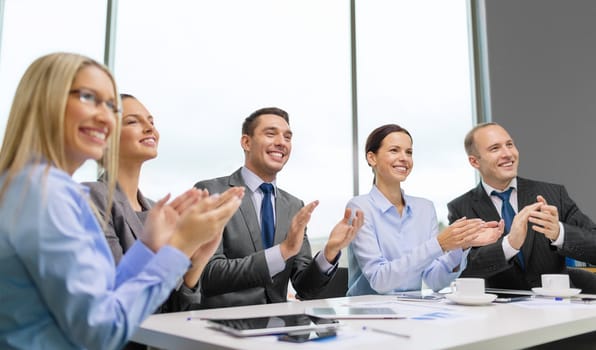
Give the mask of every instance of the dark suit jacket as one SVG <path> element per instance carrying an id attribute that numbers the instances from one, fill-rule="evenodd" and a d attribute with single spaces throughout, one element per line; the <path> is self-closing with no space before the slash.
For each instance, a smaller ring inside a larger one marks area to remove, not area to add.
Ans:
<path id="1" fill-rule="evenodd" d="M 131 206 L 128 200 L 117 183 L 113 196 L 113 201 L 108 223 L 104 229 L 104 233 L 114 257 L 116 264 L 120 261 L 123 255 L 133 245 L 137 238 L 142 232 L 144 223 Z M 196 293 L 196 288 L 187 288 L 183 283 L 178 290 L 171 293 L 169 297 L 155 312 L 160 313 L 180 311 L 189 310 L 191 305 L 198 303 L 198 297 Z M 105 218 L 105 214 L 107 205 L 108 189 L 106 179 L 102 177 L 96 182 L 83 183 L 90 188 L 90 196 L 96 208 L 101 219 Z M 154 202 L 144 197 L 139 190 L 137 196 L 144 209 L 149 209 L 153 206 Z"/>
<path id="2" fill-rule="evenodd" d="M 316 297 L 317 292 L 326 286 L 333 274 L 329 276 L 321 272 L 316 262 L 312 259 L 310 245 L 305 233 L 303 246 L 297 255 L 287 260 L 285 269 L 271 278 L 265 257 L 257 215 L 250 195 L 245 195 L 240 207 L 225 227 L 222 242 L 204 270 L 201 280 L 201 308 L 207 308 L 285 302 L 287 298 L 287 286 L 290 279 L 300 297 L 306 299 Z M 303 206 L 303 202 L 283 190 L 278 189 L 275 199 L 276 223 L 274 244 L 279 244 L 286 238 L 292 218 Z M 208 189 L 210 193 L 221 193 L 233 186 L 246 186 L 239 169 L 230 176 L 199 182 L 194 187 Z"/>
<path id="3" fill-rule="evenodd" d="M 541 274 L 556 273 L 568 273 L 565 263 L 565 256 L 591 263 L 596 263 L 596 226 L 592 220 L 582 213 L 568 194 L 564 186 L 530 180 L 517 177 L 518 205 L 519 210 L 536 201 L 536 195 L 542 195 L 550 205 L 557 206 L 559 213 L 559 221 L 563 223 L 565 234 L 563 246 L 559 249 L 551 245 L 550 240 L 543 235 L 531 229 L 532 224 L 528 224 L 527 236 L 522 247 L 526 270 L 522 270 L 516 258 L 506 261 L 502 247 L 503 236 L 495 243 L 482 247 L 472 248 L 468 258 L 467 269 L 462 273 L 462 277 L 485 277 L 487 287 L 497 288 L 528 289 L 541 286 Z M 468 218 L 480 218 L 486 221 L 501 220 L 498 211 L 480 183 L 476 188 L 453 200 L 448 205 L 450 223 L 464 216 Z M 592 275 L 574 279 L 574 274 L 570 274 L 572 284 L 588 292 L 596 292 L 596 277 Z"/>

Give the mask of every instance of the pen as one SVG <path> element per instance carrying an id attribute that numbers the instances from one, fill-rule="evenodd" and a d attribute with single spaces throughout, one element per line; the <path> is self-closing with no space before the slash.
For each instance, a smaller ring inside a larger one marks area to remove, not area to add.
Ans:
<path id="1" fill-rule="evenodd" d="M 366 331 L 367 330 L 382 334 L 389 335 L 397 336 L 398 337 L 405 338 L 409 339 L 411 336 L 407 334 L 399 333 L 392 331 L 383 330 L 383 329 L 374 328 L 363 326 L 362 329 Z"/>

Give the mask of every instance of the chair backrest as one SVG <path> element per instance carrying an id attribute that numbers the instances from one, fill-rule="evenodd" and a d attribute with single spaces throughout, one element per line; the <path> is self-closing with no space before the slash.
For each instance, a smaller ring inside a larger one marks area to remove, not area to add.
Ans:
<path id="1" fill-rule="evenodd" d="M 580 268 L 572 268 L 567 268 L 571 283 L 574 287 L 581 288 L 583 293 L 592 294 L 596 293 L 596 274 L 587 270 Z"/>

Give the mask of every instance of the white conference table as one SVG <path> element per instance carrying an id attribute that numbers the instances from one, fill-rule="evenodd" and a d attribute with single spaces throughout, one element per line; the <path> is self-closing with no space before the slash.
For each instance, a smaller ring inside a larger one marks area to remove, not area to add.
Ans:
<path id="1" fill-rule="evenodd" d="M 548 299 L 535 299 L 531 302 L 469 306 L 456 305 L 449 302 L 397 301 L 396 296 L 362 296 L 352 297 L 227 308 L 152 315 L 140 327 L 133 337 L 133 341 L 164 349 L 236 349 L 257 350 L 280 349 L 375 349 L 386 349 L 390 348 L 411 349 L 518 349 L 545 343 L 586 333 L 596 331 L 596 304 L 580 304 L 563 301 L 558 304 Z M 390 320 L 341 320 L 344 324 L 336 338 L 320 342 L 309 342 L 300 344 L 277 341 L 274 336 L 239 338 L 206 327 L 206 322 L 201 317 L 232 318 L 302 313 L 305 308 L 316 306 L 335 306 L 346 305 L 359 306 L 365 303 L 371 303 L 376 306 L 389 304 L 398 309 L 439 311 L 439 316 L 429 319 L 411 318 Z M 372 328 L 407 334 L 409 338 L 372 332 Z"/>

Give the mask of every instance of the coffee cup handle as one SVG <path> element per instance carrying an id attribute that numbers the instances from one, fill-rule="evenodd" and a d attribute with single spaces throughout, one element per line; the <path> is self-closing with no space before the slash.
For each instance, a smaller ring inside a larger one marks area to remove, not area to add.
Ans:
<path id="1" fill-rule="evenodd" d="M 457 289 L 457 284 L 454 280 L 453 282 L 451 282 L 450 286 L 452 294 L 453 293 L 455 293 Z"/>

